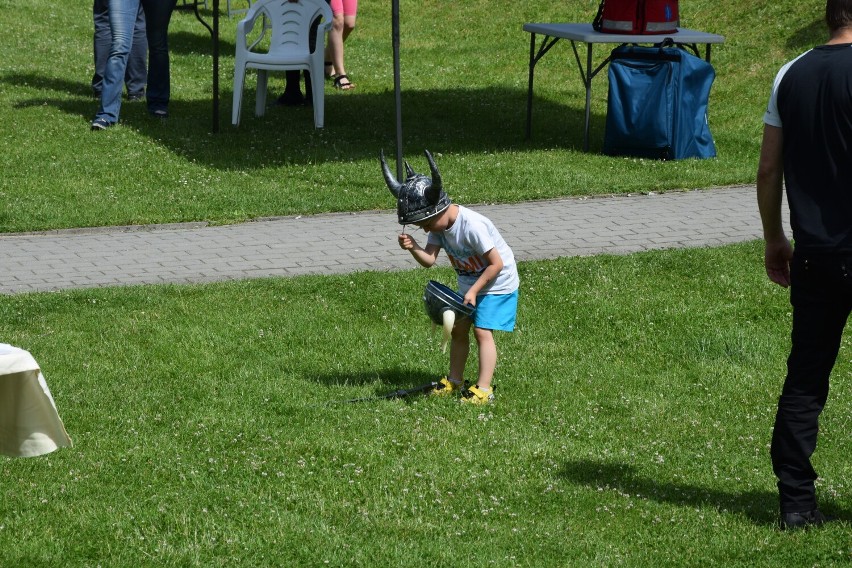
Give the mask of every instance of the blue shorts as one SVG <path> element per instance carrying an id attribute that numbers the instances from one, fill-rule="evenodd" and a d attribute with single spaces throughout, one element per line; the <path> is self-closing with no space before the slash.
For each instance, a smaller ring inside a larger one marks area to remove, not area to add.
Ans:
<path id="1" fill-rule="evenodd" d="M 477 304 L 473 319 L 474 326 L 483 329 L 496 330 L 512 332 L 515 326 L 518 301 L 518 289 L 508 294 L 486 294 L 477 297 Z"/>

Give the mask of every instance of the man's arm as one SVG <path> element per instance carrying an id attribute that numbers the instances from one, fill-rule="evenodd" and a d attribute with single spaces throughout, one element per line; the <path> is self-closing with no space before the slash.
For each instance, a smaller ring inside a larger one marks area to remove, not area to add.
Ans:
<path id="1" fill-rule="evenodd" d="M 784 232 L 782 221 L 783 177 L 783 133 L 780 127 L 764 125 L 764 130 L 757 176 L 757 198 L 763 229 L 765 244 L 764 262 L 766 271 L 770 280 L 784 287 L 790 286 L 790 272 L 789 263 L 792 257 L 793 249 Z"/>

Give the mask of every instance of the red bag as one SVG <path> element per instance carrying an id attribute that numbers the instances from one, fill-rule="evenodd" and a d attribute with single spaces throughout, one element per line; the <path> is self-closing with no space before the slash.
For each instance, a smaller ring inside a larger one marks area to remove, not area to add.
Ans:
<path id="1" fill-rule="evenodd" d="M 657 34 L 676 33 L 679 23 L 678 0 L 601 0 L 598 13 L 593 22 L 593 29 L 605 33 L 628 34 Z"/>

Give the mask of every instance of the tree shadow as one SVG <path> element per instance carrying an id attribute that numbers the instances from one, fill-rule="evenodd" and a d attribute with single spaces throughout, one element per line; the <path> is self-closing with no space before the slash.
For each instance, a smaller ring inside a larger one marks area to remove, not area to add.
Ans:
<path id="1" fill-rule="evenodd" d="M 238 127 L 231 125 L 232 93 L 230 88 L 220 89 L 219 134 L 211 135 L 213 119 L 212 95 L 208 100 L 171 100 L 170 117 L 165 123 L 148 117 L 144 104 L 122 104 L 121 125 L 131 128 L 187 160 L 224 170 L 273 167 L 285 164 L 310 164 L 375 158 L 382 147 L 389 155 L 396 142 L 395 96 L 392 90 L 376 93 L 343 93 L 326 86 L 325 105 L 325 128 L 315 130 L 312 107 L 281 107 L 274 104 L 283 87 L 283 74 L 270 77 L 268 104 L 264 117 L 254 117 L 255 91 L 252 80 L 243 92 L 241 121 Z M 472 153 L 498 150 L 502 151 L 562 148 L 580 150 L 583 144 L 584 103 L 577 97 L 568 97 L 565 103 L 534 97 L 531 139 L 526 138 L 527 89 L 496 86 L 485 88 L 460 88 L 425 90 L 404 90 L 402 94 L 403 146 L 409 148 L 439 148 L 445 152 Z M 89 83 L 27 73 L 11 73 L 0 76 L 0 84 L 32 86 L 41 95 L 17 102 L 15 108 L 22 109 L 48 106 L 88 121 L 95 115 L 98 103 L 92 98 Z M 598 151 L 602 143 L 605 116 L 593 113 L 591 131 L 591 152 Z"/>
<path id="2" fill-rule="evenodd" d="M 778 495 L 773 491 L 760 490 L 738 491 L 726 491 L 689 484 L 662 481 L 657 478 L 648 478 L 640 476 L 633 467 L 627 464 L 587 460 L 569 461 L 561 465 L 558 475 L 572 483 L 597 488 L 603 485 L 623 492 L 659 502 L 694 508 L 710 505 L 722 512 L 730 512 L 744 516 L 757 525 L 771 526 L 777 524 L 778 506 Z M 839 506 L 830 498 L 821 498 L 821 509 L 841 520 L 852 519 L 852 512 Z"/>
<path id="3" fill-rule="evenodd" d="M 176 55 L 197 55 L 208 56 L 212 58 L 213 49 L 212 38 L 208 31 L 202 28 L 203 33 L 193 33 L 185 31 L 170 32 L 169 37 L 169 52 Z M 233 57 L 235 50 L 235 42 L 224 40 L 220 37 L 219 42 L 219 50 L 220 56 L 228 56 Z"/>

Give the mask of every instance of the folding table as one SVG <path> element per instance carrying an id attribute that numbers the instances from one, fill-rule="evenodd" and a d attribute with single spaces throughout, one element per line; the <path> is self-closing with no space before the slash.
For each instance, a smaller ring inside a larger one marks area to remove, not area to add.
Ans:
<path id="1" fill-rule="evenodd" d="M 600 43 L 625 44 L 657 44 L 670 37 L 674 43 L 689 46 L 698 54 L 698 44 L 705 44 L 705 61 L 710 62 L 711 44 L 720 44 L 724 42 L 724 36 L 680 27 L 676 33 L 653 35 L 614 34 L 595 31 L 590 23 L 526 23 L 522 29 L 531 34 L 530 49 L 526 136 L 530 139 L 531 129 L 534 71 L 536 65 L 561 38 L 570 41 L 585 89 L 585 119 L 583 143 L 583 150 L 588 152 L 589 146 L 591 91 L 592 80 L 610 61 L 610 54 L 600 63 L 593 68 L 593 45 Z M 586 43 L 586 54 L 585 69 L 577 48 L 577 42 Z M 536 51 L 536 34 L 544 36 Z"/>

